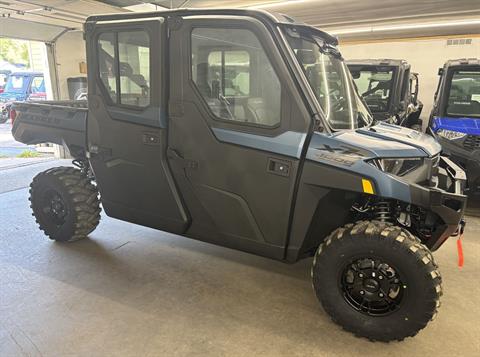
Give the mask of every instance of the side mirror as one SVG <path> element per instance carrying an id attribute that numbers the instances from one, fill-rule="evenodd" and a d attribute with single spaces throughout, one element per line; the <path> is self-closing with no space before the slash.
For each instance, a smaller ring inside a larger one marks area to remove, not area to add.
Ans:
<path id="1" fill-rule="evenodd" d="M 353 79 L 356 79 L 360 78 L 361 73 L 359 72 L 361 71 L 351 71 L 351 76 L 352 74 Z"/>
<path id="2" fill-rule="evenodd" d="M 310 50 L 302 49 L 298 49 L 296 53 L 296 57 L 298 58 L 299 62 L 303 64 L 304 65 L 308 65 L 315 64 L 316 62 L 316 57 L 314 52 Z"/>
<path id="3" fill-rule="evenodd" d="M 443 69 L 444 68 L 439 68 L 438 71 L 438 75 L 441 76 L 442 76 L 444 72 Z"/>
<path id="4" fill-rule="evenodd" d="M 415 84 L 414 88 L 412 89 L 414 89 L 412 93 L 412 102 L 416 104 L 418 99 L 418 95 L 419 89 L 418 80 Z"/>

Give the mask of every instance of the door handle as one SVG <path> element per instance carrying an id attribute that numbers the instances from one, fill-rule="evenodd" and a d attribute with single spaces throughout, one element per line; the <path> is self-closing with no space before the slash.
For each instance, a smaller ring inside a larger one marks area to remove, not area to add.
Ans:
<path id="1" fill-rule="evenodd" d="M 142 134 L 142 140 L 143 144 L 148 145 L 160 145 L 160 136 L 155 133 L 149 132 L 145 132 L 143 133 Z"/>
<path id="2" fill-rule="evenodd" d="M 278 175 L 287 177 L 290 176 L 291 167 L 291 163 L 290 161 L 271 158 L 268 159 L 267 168 L 267 172 Z"/>

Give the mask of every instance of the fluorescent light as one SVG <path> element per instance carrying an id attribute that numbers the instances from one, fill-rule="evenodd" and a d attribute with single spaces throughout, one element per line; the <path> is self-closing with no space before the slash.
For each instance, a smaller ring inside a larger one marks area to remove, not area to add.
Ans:
<path id="1" fill-rule="evenodd" d="M 263 3 L 256 5 L 247 6 L 247 7 L 252 8 L 258 9 L 276 7 L 282 6 L 281 7 L 292 5 L 296 5 L 300 3 L 310 2 L 316 0 L 291 0 L 289 1 L 274 1 Z"/>
<path id="2" fill-rule="evenodd" d="M 348 29 L 349 28 L 336 30 L 334 29 L 328 30 L 329 33 L 336 35 L 349 34 L 366 33 L 377 32 L 396 31 L 400 30 L 421 29 L 451 27 L 470 25 L 480 25 L 480 19 L 473 20 L 453 21 L 441 22 L 429 23 L 407 24 L 394 25 L 384 26 L 374 26 L 354 28 Z"/>
<path id="3" fill-rule="evenodd" d="M 158 5 L 156 5 L 148 3 L 144 3 L 140 4 L 133 5 L 127 6 L 123 8 L 133 12 L 146 12 L 162 10 L 166 10 L 168 8 Z"/>

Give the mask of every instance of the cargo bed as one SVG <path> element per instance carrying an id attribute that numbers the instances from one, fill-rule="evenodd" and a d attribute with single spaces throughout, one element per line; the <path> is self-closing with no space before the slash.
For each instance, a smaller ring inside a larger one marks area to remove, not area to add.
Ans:
<path id="1" fill-rule="evenodd" d="M 27 144 L 53 143 L 67 147 L 73 157 L 81 157 L 85 156 L 86 146 L 86 123 L 88 110 L 87 101 L 44 101 L 40 103 L 24 102 L 15 102 L 12 108 L 16 114 L 12 129 L 12 134 L 17 141 Z"/>

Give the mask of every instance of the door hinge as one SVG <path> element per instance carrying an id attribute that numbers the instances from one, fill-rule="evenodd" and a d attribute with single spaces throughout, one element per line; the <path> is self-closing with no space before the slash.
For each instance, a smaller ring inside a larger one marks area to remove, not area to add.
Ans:
<path id="1" fill-rule="evenodd" d="M 180 29 L 183 23 L 183 18 L 178 16 L 169 16 L 167 19 L 167 25 L 169 30 L 174 31 Z"/>
<path id="2" fill-rule="evenodd" d="M 180 164 L 182 168 L 194 169 L 198 169 L 199 165 L 197 161 L 184 158 L 183 156 L 174 149 L 168 147 L 167 151 L 167 155 L 168 159 L 169 159 L 176 162 Z"/>
<path id="3" fill-rule="evenodd" d="M 171 101 L 169 104 L 169 115 L 173 117 L 179 117 L 183 116 L 184 112 L 183 102 L 182 104 L 182 102 L 177 100 L 178 101 Z"/>
<path id="4" fill-rule="evenodd" d="M 90 154 L 106 156 L 111 156 L 112 154 L 112 150 L 111 148 L 103 147 L 93 144 L 90 144 L 89 146 L 89 150 L 88 150 Z"/>

